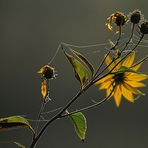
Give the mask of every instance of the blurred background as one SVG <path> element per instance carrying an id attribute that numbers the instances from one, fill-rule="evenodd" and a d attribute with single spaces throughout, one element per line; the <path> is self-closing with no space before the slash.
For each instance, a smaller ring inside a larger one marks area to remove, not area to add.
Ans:
<path id="1" fill-rule="evenodd" d="M 41 99 L 40 86 L 41 80 L 37 72 L 41 67 L 50 61 L 57 49 L 60 42 L 63 42 L 80 46 L 81 45 L 87 45 L 104 43 L 108 43 L 108 39 L 112 39 L 114 35 L 114 33 L 107 30 L 105 26 L 106 18 L 115 11 L 121 11 L 127 14 L 135 9 L 140 9 L 147 19 L 148 18 L 147 1 L 141 0 L 126 0 L 122 1 L 116 0 L 105 0 L 101 1 L 97 0 L 12 0 L 1 0 L 0 3 L 0 116 L 3 117 L 14 115 L 28 115 L 26 118 L 35 119 L 41 105 L 42 97 Z M 148 148 L 148 115 L 148 101 L 147 96 L 142 97 L 133 104 L 128 103 L 127 101 L 123 99 L 120 108 L 116 108 L 113 98 L 101 106 L 85 112 L 88 123 L 88 129 L 85 142 L 81 142 L 75 134 L 73 126 L 67 118 L 59 120 L 52 124 L 44 134 L 38 143 L 37 148 L 45 148 L 49 147 L 54 148 L 62 147 L 79 148 Z M 51 81 L 51 95 L 52 101 L 47 104 L 45 111 L 53 110 L 64 105 L 75 95 L 79 88 L 79 84 L 75 79 L 71 65 L 69 64 L 61 50 L 60 49 L 57 55 L 51 65 L 56 68 L 59 77 L 55 80 Z M 0 141 L 17 141 L 27 146 L 29 145 L 31 138 L 30 130 L 22 129 L 18 129 L 5 132 L 0 132 Z M 98 88 L 94 86 L 74 104 L 70 110 L 74 110 L 92 104 L 91 99 L 99 100 L 105 96 L 104 92 L 98 92 Z M 99 60 L 103 58 L 103 54 L 106 52 L 105 47 L 100 45 L 99 47 L 78 49 L 81 52 L 86 54 L 94 65 L 97 66 Z M 142 57 L 148 53 L 147 47 L 137 47 L 141 51 L 137 58 Z M 18 146 L 11 144 L 0 144 L 0 147 L 5 148 L 14 148 Z M 147 62 L 146 61 L 140 71 L 148 72 Z M 143 88 L 143 92 L 147 93 L 148 88 Z M 126 37 L 130 34 L 130 30 L 128 30 Z M 52 114 L 46 117 L 50 118 Z M 116 36 L 113 39 L 115 40 Z"/>

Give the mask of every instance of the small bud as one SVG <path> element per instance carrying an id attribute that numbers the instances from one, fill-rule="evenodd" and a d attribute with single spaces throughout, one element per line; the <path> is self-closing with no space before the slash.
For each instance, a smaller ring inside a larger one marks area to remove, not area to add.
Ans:
<path id="1" fill-rule="evenodd" d="M 119 50 L 117 53 L 117 57 L 121 57 L 121 52 Z"/>
<path id="2" fill-rule="evenodd" d="M 148 21 L 147 21 L 143 23 L 142 23 L 140 27 L 140 30 L 142 34 L 148 34 Z"/>

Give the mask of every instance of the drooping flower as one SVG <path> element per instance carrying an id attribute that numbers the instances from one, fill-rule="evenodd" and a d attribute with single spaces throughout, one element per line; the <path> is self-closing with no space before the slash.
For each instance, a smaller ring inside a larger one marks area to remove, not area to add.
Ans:
<path id="1" fill-rule="evenodd" d="M 123 26 L 126 22 L 126 20 L 127 20 L 125 15 L 121 12 L 116 12 L 112 14 L 111 14 L 109 18 L 107 18 L 107 22 L 106 25 L 108 29 L 112 31 L 113 29 L 112 30 L 113 26 L 112 23 L 113 25 L 113 22 L 119 27 Z"/>
<path id="2" fill-rule="evenodd" d="M 47 95 L 47 83 L 45 79 L 43 79 L 41 83 L 41 93 L 44 99 Z"/>
<path id="3" fill-rule="evenodd" d="M 48 65 L 46 65 L 42 67 L 38 72 L 40 74 L 42 74 L 40 75 L 46 79 L 52 79 L 56 77 L 55 70 L 54 68 Z"/>
<path id="4" fill-rule="evenodd" d="M 48 65 L 46 65 L 42 67 L 38 72 L 40 75 L 41 73 L 41 80 L 42 78 L 41 87 L 41 93 L 43 97 L 45 100 L 45 102 L 48 95 L 49 89 L 48 91 L 49 86 L 48 88 L 49 82 L 49 80 L 52 79 L 56 78 L 55 69 L 52 67 Z"/>
<path id="5" fill-rule="evenodd" d="M 96 85 L 100 85 L 99 89 L 102 90 L 102 89 L 106 89 L 106 96 L 108 96 L 111 94 L 110 98 L 111 97 L 113 96 L 117 107 L 119 107 L 121 102 L 122 94 L 124 98 L 130 102 L 134 102 L 134 98 L 133 94 L 140 95 L 144 95 L 141 91 L 136 88 L 142 87 L 146 86 L 143 83 L 139 82 L 148 78 L 148 75 L 135 72 L 140 68 L 140 67 L 142 64 L 142 62 L 138 62 L 137 64 L 133 64 L 135 56 L 135 55 L 134 51 L 131 55 L 126 58 L 126 60 L 120 64 L 118 64 L 111 74 L 109 74 L 105 77 L 96 82 Z M 113 63 L 109 66 L 108 67 L 109 70 L 113 70 L 111 69 L 117 64 L 120 59 L 117 59 L 119 60 Z M 112 60 L 111 60 L 110 56 L 107 56 L 106 61 L 105 61 L 108 66 L 110 64 Z M 126 68 L 130 71 L 125 71 L 127 72 L 121 70 L 122 68 Z"/>

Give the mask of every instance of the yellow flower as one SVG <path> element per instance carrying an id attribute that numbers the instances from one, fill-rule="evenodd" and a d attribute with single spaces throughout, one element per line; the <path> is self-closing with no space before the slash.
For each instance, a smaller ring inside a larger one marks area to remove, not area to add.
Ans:
<path id="1" fill-rule="evenodd" d="M 112 31 L 112 27 L 113 29 L 112 24 L 114 20 L 116 24 L 116 25 L 120 27 L 124 25 L 126 22 L 126 17 L 123 13 L 119 12 L 114 12 L 116 13 L 111 14 L 109 18 L 107 18 L 107 22 L 106 25 L 108 29 Z"/>
<path id="2" fill-rule="evenodd" d="M 122 95 L 123 95 L 125 99 L 132 103 L 134 102 L 134 98 L 133 94 L 140 95 L 144 95 L 141 91 L 136 88 L 142 87 L 146 86 L 143 83 L 139 82 L 148 78 L 148 75 L 134 72 L 138 70 L 142 64 L 142 62 L 138 62 L 137 64 L 133 64 L 135 58 L 135 54 L 134 52 L 128 56 L 126 60 L 117 66 L 116 67 L 111 74 L 109 74 L 105 77 L 101 79 L 95 83 L 96 85 L 100 84 L 100 85 L 99 89 L 102 90 L 102 89 L 106 89 L 106 96 L 108 96 L 111 94 L 110 98 L 111 97 L 113 96 L 117 107 L 119 107 L 121 102 Z M 108 67 L 109 70 L 111 70 L 116 64 L 120 59 L 120 58 L 117 60 Z M 108 66 L 111 62 L 112 61 L 110 57 L 108 55 L 105 62 Z M 126 72 L 119 72 L 121 68 L 122 65 L 122 67 L 126 67 L 130 70 Z M 112 95 L 111 93 L 112 91 Z"/>

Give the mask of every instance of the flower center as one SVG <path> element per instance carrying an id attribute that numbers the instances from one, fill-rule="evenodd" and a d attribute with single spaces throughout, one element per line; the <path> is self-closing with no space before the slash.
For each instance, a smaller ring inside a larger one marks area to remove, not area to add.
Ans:
<path id="1" fill-rule="evenodd" d="M 124 73 L 117 73 L 119 74 L 115 74 L 114 79 L 116 84 L 119 84 L 123 82 L 124 78 Z"/>

